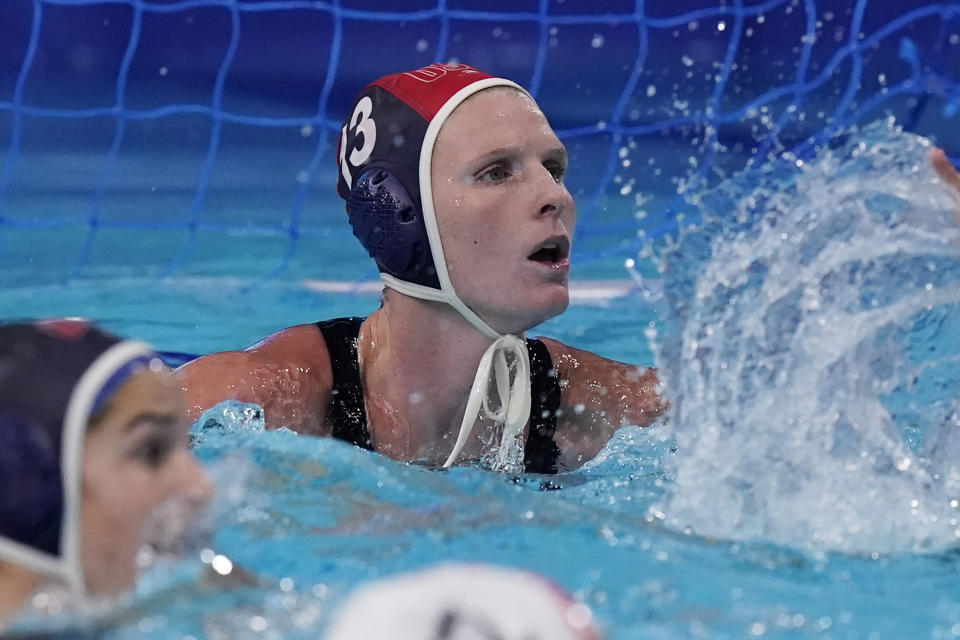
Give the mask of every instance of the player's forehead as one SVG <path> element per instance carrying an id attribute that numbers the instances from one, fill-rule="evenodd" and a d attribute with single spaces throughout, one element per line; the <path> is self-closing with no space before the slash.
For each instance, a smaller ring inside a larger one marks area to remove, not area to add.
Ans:
<path id="1" fill-rule="evenodd" d="M 527 124 L 531 121 L 542 121 L 546 124 L 546 118 L 537 104 L 528 94 L 515 87 L 505 86 L 495 86 L 480 91 L 470 96 L 453 111 L 441 129 L 441 136 L 445 130 L 456 128 L 473 128 L 493 132 L 490 128 L 501 128 L 513 125 Z"/>
<path id="2" fill-rule="evenodd" d="M 496 149 L 511 149 L 521 147 L 563 147 L 538 105 L 528 94 L 512 87 L 501 86 L 485 89 L 471 96 L 454 110 L 439 132 L 434 153 L 446 156 L 466 156 L 482 155 Z"/>

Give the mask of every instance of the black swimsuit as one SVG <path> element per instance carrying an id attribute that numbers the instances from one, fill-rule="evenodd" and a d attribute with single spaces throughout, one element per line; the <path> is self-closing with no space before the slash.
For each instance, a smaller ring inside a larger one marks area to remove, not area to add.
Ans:
<path id="1" fill-rule="evenodd" d="M 369 450 L 373 449 L 367 424 L 359 365 L 357 339 L 364 318 L 354 317 L 337 319 L 315 323 L 324 338 L 330 357 L 333 380 L 331 400 L 326 415 L 329 422 L 333 424 L 333 436 Z M 556 473 L 559 450 L 554 439 L 557 411 L 560 405 L 560 388 L 550 355 L 544 343 L 538 340 L 528 339 L 527 344 L 531 367 L 531 404 L 529 432 L 525 445 L 524 468 L 527 473 Z"/>

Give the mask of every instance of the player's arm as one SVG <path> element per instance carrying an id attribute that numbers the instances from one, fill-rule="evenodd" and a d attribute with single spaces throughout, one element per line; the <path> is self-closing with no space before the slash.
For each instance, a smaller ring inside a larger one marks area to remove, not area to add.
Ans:
<path id="1" fill-rule="evenodd" d="M 946 184 L 960 191 L 960 174 L 953 166 L 942 149 L 937 148 L 931 151 L 929 155 L 930 161 L 937 173 Z"/>
<path id="2" fill-rule="evenodd" d="M 654 370 L 607 359 L 587 351 L 576 349 L 554 340 L 542 339 L 549 351 L 559 378 L 562 393 L 561 412 L 558 418 L 555 439 L 561 451 L 560 469 L 577 468 L 597 454 L 622 425 L 648 426 L 663 414 L 666 405 L 660 394 L 659 381 Z"/>
<path id="3" fill-rule="evenodd" d="M 953 188 L 960 194 L 960 173 L 951 163 L 942 149 L 937 148 L 930 152 L 929 157 L 931 164 L 944 183 Z M 955 213 L 955 217 L 960 224 L 960 208 Z"/>
<path id="4" fill-rule="evenodd" d="M 330 397 L 332 376 L 329 357 L 322 335 L 314 325 L 299 325 L 278 332 L 245 350 L 221 352 L 201 357 L 182 366 L 175 372 L 186 395 L 188 415 L 194 421 L 207 409 L 227 399 L 258 404 L 263 408 L 267 427 L 272 429 L 282 427 L 310 435 L 329 435 L 329 428 L 324 426 L 325 410 Z"/>

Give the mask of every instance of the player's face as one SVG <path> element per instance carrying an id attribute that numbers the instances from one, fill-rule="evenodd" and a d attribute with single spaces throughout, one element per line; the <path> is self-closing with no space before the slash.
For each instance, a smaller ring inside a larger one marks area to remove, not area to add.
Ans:
<path id="1" fill-rule="evenodd" d="M 176 501 L 181 508 L 172 510 L 180 518 L 188 518 L 209 496 L 211 489 L 208 480 L 187 447 L 187 427 L 181 394 L 168 372 L 145 370 L 134 375 L 111 398 L 104 414 L 88 429 L 83 460 L 81 522 L 81 554 L 86 586 L 92 593 L 115 594 L 129 587 L 136 577 L 136 556 L 150 515 L 161 505 L 169 506 Z"/>
<path id="2" fill-rule="evenodd" d="M 569 303 L 568 284 L 570 246 L 576 217 L 574 203 L 562 180 L 567 164 L 566 151 L 535 102 L 517 90 L 502 87 L 480 91 L 454 110 L 441 129 L 432 154 L 433 197 L 445 258 L 452 283 L 461 299 L 499 332 L 519 333 L 564 311 Z"/>

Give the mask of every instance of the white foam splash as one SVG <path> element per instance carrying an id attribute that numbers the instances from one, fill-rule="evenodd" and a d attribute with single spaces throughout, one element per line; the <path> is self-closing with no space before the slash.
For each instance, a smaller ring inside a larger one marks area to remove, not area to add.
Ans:
<path id="1" fill-rule="evenodd" d="M 673 482 L 663 502 L 651 510 L 679 529 L 689 526 L 700 535 L 739 540 L 760 539 L 807 549 L 858 552 L 941 549 L 959 542 L 960 434 L 956 417 L 958 341 L 950 326 L 960 324 L 960 235 L 952 215 L 959 202 L 937 179 L 927 162 L 929 143 L 885 123 L 868 127 L 813 161 L 784 163 L 738 178 L 701 199 L 705 224 L 664 253 L 662 266 L 670 320 L 655 353 L 672 404 L 669 422 L 679 445 L 671 467 Z"/>

